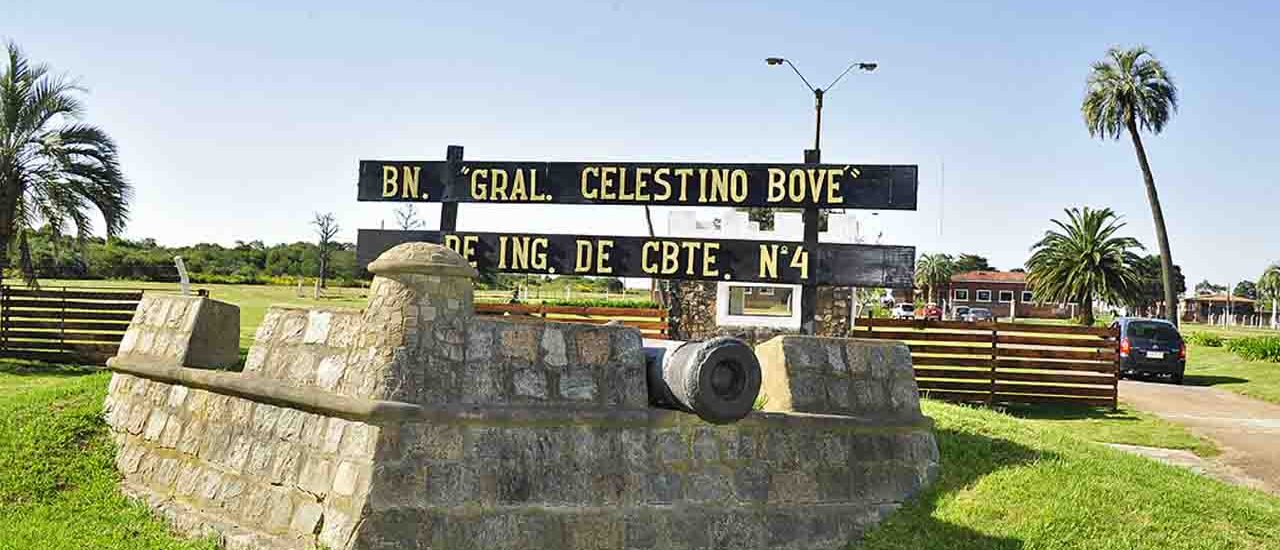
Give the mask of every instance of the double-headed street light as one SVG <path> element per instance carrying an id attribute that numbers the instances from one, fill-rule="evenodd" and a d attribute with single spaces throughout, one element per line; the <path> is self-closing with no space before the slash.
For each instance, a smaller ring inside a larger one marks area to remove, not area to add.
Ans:
<path id="1" fill-rule="evenodd" d="M 821 163 L 820 141 L 823 101 L 824 95 L 836 85 L 849 73 L 856 68 L 869 73 L 877 68 L 877 64 L 872 62 L 853 62 L 825 88 L 814 88 L 790 60 L 779 57 L 770 57 L 765 59 L 768 66 L 785 64 L 792 68 L 815 97 L 816 123 L 813 149 L 805 152 L 805 163 Z M 814 335 L 816 327 L 815 320 L 817 286 L 806 282 L 802 288 L 800 309 L 802 334 Z M 819 208 L 815 205 L 804 207 L 802 216 L 804 229 L 803 241 L 805 250 L 814 251 L 818 248 L 819 222 Z"/>
<path id="2" fill-rule="evenodd" d="M 824 95 L 836 85 L 850 72 L 854 69 L 870 72 L 877 68 L 877 63 L 871 62 L 853 62 L 825 88 L 814 88 L 790 60 L 779 57 L 768 57 L 765 62 L 769 65 L 781 65 L 785 63 L 797 74 L 808 89 L 814 94 L 815 100 L 816 120 L 815 137 L 813 150 L 820 151 L 821 119 Z"/>

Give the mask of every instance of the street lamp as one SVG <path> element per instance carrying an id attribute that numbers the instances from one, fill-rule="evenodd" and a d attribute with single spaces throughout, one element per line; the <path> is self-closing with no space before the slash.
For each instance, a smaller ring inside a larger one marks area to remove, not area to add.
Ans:
<path id="1" fill-rule="evenodd" d="M 862 71 L 873 72 L 879 65 L 873 62 L 853 62 L 825 88 L 814 88 L 807 79 L 790 60 L 779 57 L 769 57 L 765 60 L 768 65 L 774 66 L 785 64 L 791 68 L 814 95 L 815 99 L 816 121 L 814 151 L 820 151 L 821 116 L 824 96 L 850 72 L 855 68 Z M 820 156 L 820 152 L 815 154 Z"/>
<path id="2" fill-rule="evenodd" d="M 815 97 L 816 124 L 813 150 L 805 151 L 805 164 L 816 164 L 821 162 L 820 142 L 821 132 L 821 121 L 824 95 L 836 85 L 850 72 L 856 68 L 862 71 L 871 72 L 877 68 L 877 64 L 872 62 L 853 62 L 825 88 L 815 88 L 790 60 L 779 57 L 769 57 L 764 61 L 771 66 L 786 64 L 793 70 Z M 811 335 L 815 334 L 815 322 L 817 286 L 811 283 L 805 283 L 802 288 L 800 313 L 801 317 L 801 333 Z M 816 205 L 804 207 L 802 216 L 804 229 L 803 241 L 805 250 L 814 251 L 818 248 L 819 222 L 819 211 Z"/>

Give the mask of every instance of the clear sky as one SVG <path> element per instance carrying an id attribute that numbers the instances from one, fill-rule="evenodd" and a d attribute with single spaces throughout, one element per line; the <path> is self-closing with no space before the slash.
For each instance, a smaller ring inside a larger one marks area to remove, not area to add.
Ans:
<path id="1" fill-rule="evenodd" d="M 1174 255 L 1192 285 L 1204 277 L 1220 283 L 1255 277 L 1280 254 L 1276 175 L 1280 170 L 1280 63 L 1280 9 L 1272 2 L 803 2 L 406 2 L 137 2 L 1 0 L 0 36 L 19 42 L 30 56 L 76 78 L 88 88 L 88 120 L 107 129 L 119 142 L 125 172 L 137 188 L 129 237 L 153 237 L 163 243 L 309 240 L 312 211 L 334 211 L 348 241 L 357 227 L 393 226 L 392 205 L 355 202 L 358 158 L 442 160 L 447 144 L 465 145 L 467 158 L 482 160 L 604 160 L 798 162 L 812 138 L 812 96 L 787 68 L 765 66 L 764 56 L 786 56 L 814 81 L 828 82 L 852 60 L 875 60 L 881 67 L 873 74 L 853 74 L 828 96 L 824 113 L 823 157 L 828 162 L 919 164 L 920 210 L 879 215 L 887 243 L 916 245 L 921 252 L 979 253 L 1004 270 L 1021 265 L 1050 219 L 1069 206 L 1109 206 L 1126 216 L 1132 234 L 1155 250 L 1150 214 L 1131 144 L 1090 140 L 1078 112 L 1089 64 L 1113 45 L 1147 44 L 1169 68 L 1181 90 L 1181 109 L 1165 132 L 1146 141 L 1165 209 Z M 639 207 L 462 205 L 460 229 L 639 235 L 646 230 Z M 435 225 L 438 206 L 424 207 L 427 223 Z"/>

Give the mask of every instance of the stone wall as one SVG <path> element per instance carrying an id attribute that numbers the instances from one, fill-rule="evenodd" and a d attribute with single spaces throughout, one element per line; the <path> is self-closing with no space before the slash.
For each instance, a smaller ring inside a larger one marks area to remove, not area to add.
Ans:
<path id="1" fill-rule="evenodd" d="M 682 340 L 704 340 L 717 336 L 732 336 L 754 344 L 762 343 L 776 336 L 795 333 L 799 331 L 773 328 L 744 326 L 719 326 L 716 322 L 717 283 L 705 281 L 680 281 L 678 285 L 673 285 L 678 295 L 674 301 L 678 303 L 678 307 L 668 307 L 674 329 L 672 338 Z M 816 323 L 816 333 L 821 336 L 843 337 L 849 335 L 849 311 L 852 289 L 847 287 L 820 287 L 817 294 Z"/>
<path id="2" fill-rule="evenodd" d="M 848 415 L 800 415 L 808 390 L 792 390 L 790 402 L 731 425 L 713 426 L 692 415 L 648 407 L 641 337 L 635 329 L 472 315 L 470 278 L 475 272 L 455 254 L 432 244 L 398 246 L 369 266 L 376 275 L 365 310 L 271 308 L 259 329 L 243 372 L 217 372 L 181 366 L 177 354 L 124 352 L 110 363 L 115 373 L 106 403 L 108 421 L 119 445 L 117 460 L 126 492 L 145 500 L 185 532 L 215 534 L 230 548 L 661 549 L 704 548 L 843 548 L 930 481 L 938 454 L 928 420 L 920 415 L 914 387 L 898 388 L 905 355 L 889 353 L 870 358 L 845 350 L 840 363 L 864 376 L 843 379 L 848 388 L 876 387 L 869 392 L 849 391 Z M 208 331 L 229 331 L 224 314 L 211 323 L 167 324 L 179 298 L 157 297 L 137 314 L 129 333 L 152 331 L 163 307 L 168 329 L 164 350 L 179 350 Z M 795 368 L 803 356 L 786 350 L 813 347 L 804 338 L 776 353 L 786 373 L 835 373 L 834 363 Z M 225 310 L 208 299 L 196 302 L 198 311 Z M 795 384 L 812 384 L 812 377 L 791 375 Z"/>

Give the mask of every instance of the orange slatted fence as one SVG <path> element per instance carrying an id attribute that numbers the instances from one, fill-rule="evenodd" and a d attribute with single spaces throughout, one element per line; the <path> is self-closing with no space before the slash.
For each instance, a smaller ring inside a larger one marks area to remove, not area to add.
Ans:
<path id="1" fill-rule="evenodd" d="M 923 396 L 956 402 L 1005 403 L 1029 403 L 1046 402 L 1115 407 L 1117 403 L 1117 384 L 1115 335 L 1105 328 L 1012 323 L 875 319 L 858 319 L 856 328 L 850 332 L 850 337 L 902 340 L 910 347 L 918 385 Z"/>
<path id="2" fill-rule="evenodd" d="M 666 339 L 668 332 L 667 314 L 664 310 L 653 308 L 633 308 L 554 306 L 519 304 L 475 303 L 476 314 L 487 315 L 518 315 L 533 316 L 555 321 L 603 324 L 614 321 L 640 330 L 645 338 Z"/>
<path id="3" fill-rule="evenodd" d="M 105 364 L 106 359 L 114 356 L 143 293 L 139 290 L 115 290 L 56 287 L 33 288 L 0 286 L 0 357 L 34 360 L 58 363 Z"/>

